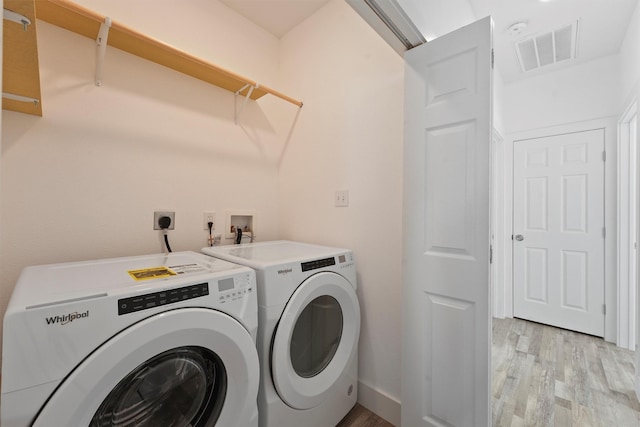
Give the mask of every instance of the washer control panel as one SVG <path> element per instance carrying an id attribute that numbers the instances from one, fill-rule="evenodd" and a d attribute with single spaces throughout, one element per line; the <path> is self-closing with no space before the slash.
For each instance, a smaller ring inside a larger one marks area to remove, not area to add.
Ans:
<path id="1" fill-rule="evenodd" d="M 131 297 L 120 299 L 118 301 L 118 314 L 121 315 L 153 308 L 169 304 L 209 295 L 209 282 L 204 282 L 183 287 Z"/>
<path id="2" fill-rule="evenodd" d="M 246 274 L 244 275 L 231 277 L 226 279 L 222 279 L 218 281 L 219 302 L 224 303 L 244 298 L 248 294 L 255 292 L 251 275 Z"/>

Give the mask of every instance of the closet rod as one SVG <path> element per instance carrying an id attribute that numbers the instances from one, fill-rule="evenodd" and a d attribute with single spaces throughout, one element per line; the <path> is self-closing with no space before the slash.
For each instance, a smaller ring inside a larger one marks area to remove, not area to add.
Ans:
<path id="1" fill-rule="evenodd" d="M 6 92 L 2 92 L 2 97 L 4 98 L 13 100 L 21 102 L 32 103 L 37 106 L 40 101 L 38 99 L 30 97 L 15 94 Z"/>

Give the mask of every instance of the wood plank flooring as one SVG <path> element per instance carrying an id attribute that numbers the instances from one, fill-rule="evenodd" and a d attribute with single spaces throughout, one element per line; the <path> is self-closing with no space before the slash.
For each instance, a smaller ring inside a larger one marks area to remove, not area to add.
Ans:
<path id="1" fill-rule="evenodd" d="M 393 425 L 375 414 L 359 404 L 356 404 L 354 408 L 350 411 L 336 427 L 394 427 Z"/>
<path id="2" fill-rule="evenodd" d="M 632 352 L 622 349 L 599 338 L 516 319 L 493 319 L 493 353 L 492 357 L 493 379 L 493 424 L 500 427 L 543 426 L 569 427 L 586 426 L 628 427 L 640 426 L 640 405 L 634 393 L 634 356 Z"/>
<path id="3" fill-rule="evenodd" d="M 492 393 L 493 397 L 492 418 L 494 427 L 640 427 L 640 405 L 634 393 L 634 354 L 598 338 L 548 326 L 517 319 L 493 319 L 492 367 L 493 371 Z M 392 425 L 358 404 L 336 427 L 392 427 Z"/>

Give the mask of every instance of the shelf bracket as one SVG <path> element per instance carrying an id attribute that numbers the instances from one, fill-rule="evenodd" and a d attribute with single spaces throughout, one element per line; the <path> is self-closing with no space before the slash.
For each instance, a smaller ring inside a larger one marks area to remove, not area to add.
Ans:
<path id="1" fill-rule="evenodd" d="M 260 86 L 257 84 L 254 86 L 248 83 L 236 92 L 235 91 L 234 104 L 234 116 L 235 124 L 237 125 L 240 117 L 254 89 L 258 88 Z M 238 97 L 245 89 L 249 88 L 247 94 L 244 98 L 242 105 L 238 112 L 237 105 L 237 101 Z"/>
<path id="2" fill-rule="evenodd" d="M 27 31 L 27 27 L 31 24 L 31 20 L 25 16 L 16 12 L 7 9 L 3 9 L 3 19 L 9 20 L 22 25 L 25 32 Z"/>
<path id="3" fill-rule="evenodd" d="M 104 23 L 101 23 L 100 28 L 98 35 L 96 39 L 97 48 L 96 53 L 96 71 L 95 82 L 96 86 L 101 86 L 102 82 L 102 76 L 103 66 L 106 50 L 109 32 L 112 22 L 109 17 L 105 17 Z"/>
<path id="4" fill-rule="evenodd" d="M 6 92 L 2 92 L 2 97 L 5 98 L 17 101 L 24 102 L 33 102 L 35 106 L 37 106 L 39 102 L 39 100 L 34 98 L 14 94 Z"/>

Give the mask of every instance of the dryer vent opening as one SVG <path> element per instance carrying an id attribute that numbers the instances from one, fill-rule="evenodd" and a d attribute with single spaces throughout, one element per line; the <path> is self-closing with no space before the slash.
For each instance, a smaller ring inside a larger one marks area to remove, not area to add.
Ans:
<path id="1" fill-rule="evenodd" d="M 516 51 L 520 66 L 523 72 L 530 71 L 564 61 L 576 58 L 577 52 L 578 21 L 571 24 L 566 25 L 551 31 L 534 35 L 519 41 L 515 43 Z"/>

